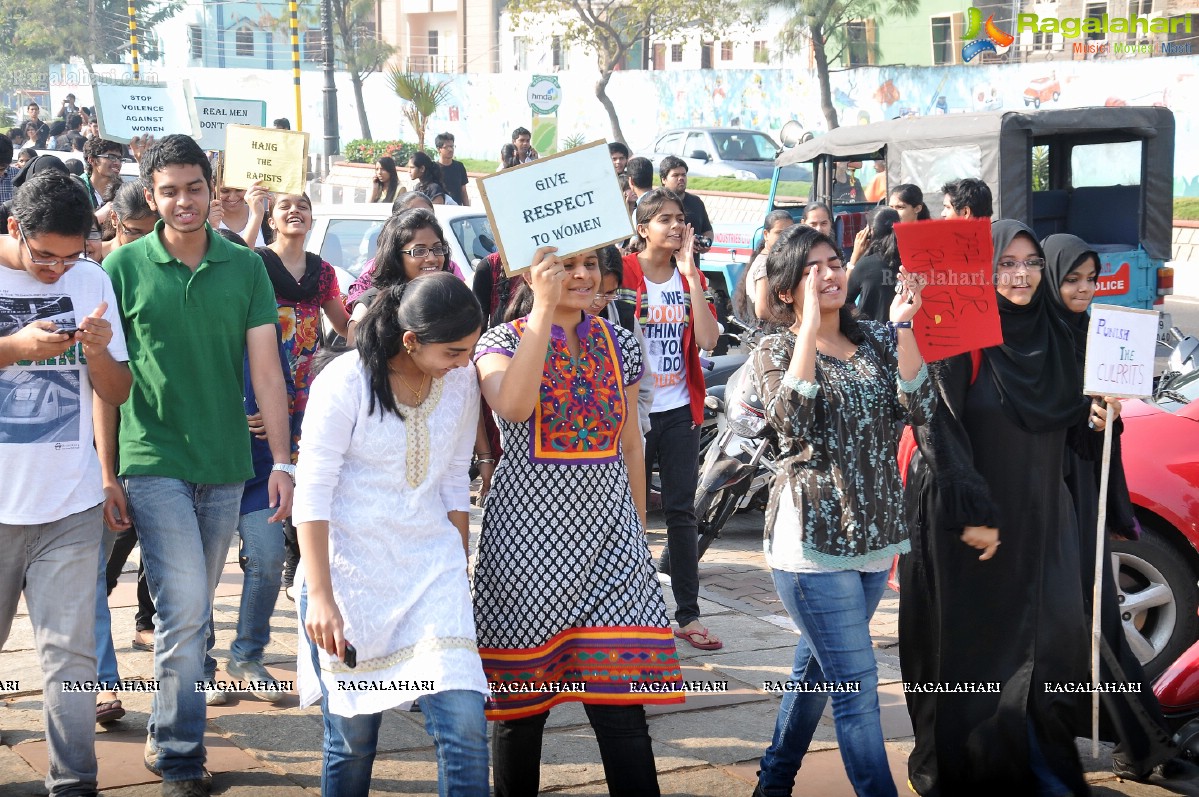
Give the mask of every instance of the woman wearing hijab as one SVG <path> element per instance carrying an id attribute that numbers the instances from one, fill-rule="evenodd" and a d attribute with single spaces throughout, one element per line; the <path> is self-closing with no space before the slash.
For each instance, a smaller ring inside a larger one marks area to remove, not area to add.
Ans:
<path id="1" fill-rule="evenodd" d="M 1132 652 L 1122 626 L 1110 556 L 1105 545 L 1101 613 L 1100 683 L 1136 683 L 1140 691 L 1100 693 L 1100 736 L 1117 744 L 1113 754 L 1113 772 L 1121 777 L 1141 781 L 1155 774 L 1172 775 L 1170 762 L 1178 752 L 1168 733 L 1161 710 L 1136 656 Z M 1078 374 L 1082 373 L 1085 357 L 1089 306 L 1094 297 L 1100 268 L 1098 254 L 1083 240 L 1067 233 L 1048 236 L 1043 243 L 1046 259 L 1045 275 L 1051 306 L 1072 331 Z M 1106 410 L 1096 401 L 1092 410 L 1093 429 L 1080 428 L 1070 434 L 1065 455 L 1065 477 L 1078 521 L 1082 593 L 1089 621 L 1093 596 L 1101 456 Z M 1113 430 L 1107 502 L 1107 532 L 1129 539 L 1136 539 L 1138 532 L 1122 463 L 1120 442 L 1123 423 L 1117 418 Z M 1119 411 L 1119 401 L 1105 396 L 1104 401 Z M 1080 735 L 1090 735 L 1090 725 L 1079 729 Z M 1083 699 L 1089 708 L 1090 695 Z"/>
<path id="2" fill-rule="evenodd" d="M 1053 311 L 1042 278 L 1044 256 L 1030 228 L 1015 221 L 997 221 L 992 227 L 1002 344 L 941 361 L 930 368 L 945 410 L 915 432 L 918 446 L 909 467 L 906 493 L 912 552 L 901 559 L 900 653 L 907 702 L 915 732 L 915 747 L 909 759 L 910 786 L 920 795 L 1088 794 L 1075 745 L 1077 696 L 1044 688 L 1046 683 L 1088 682 L 1088 636 L 1083 618 L 1077 531 L 1062 472 L 1067 430 L 1086 421 L 1088 402 L 1083 398 L 1070 330 Z"/>

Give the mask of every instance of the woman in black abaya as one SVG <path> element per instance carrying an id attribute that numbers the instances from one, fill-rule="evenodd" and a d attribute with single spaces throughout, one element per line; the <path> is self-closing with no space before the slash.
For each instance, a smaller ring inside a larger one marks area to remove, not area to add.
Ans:
<path id="1" fill-rule="evenodd" d="M 1122 626 L 1110 556 L 1104 548 L 1101 617 L 1100 683 L 1138 683 L 1140 692 L 1101 693 L 1101 738 L 1117 743 L 1113 755 L 1113 772 L 1127 778 L 1143 781 L 1177 754 L 1158 704 L 1137 657 L 1133 654 Z M 1084 240 L 1072 235 L 1059 234 L 1048 237 L 1043 244 L 1046 258 L 1045 279 L 1052 308 L 1072 330 L 1077 370 L 1081 375 L 1085 357 L 1089 305 L 1094 296 L 1099 270 L 1099 257 Z M 1096 531 L 1098 519 L 1099 484 L 1105 410 L 1094 408 L 1095 429 L 1080 428 L 1071 434 L 1066 451 L 1065 475 L 1078 521 L 1082 589 L 1088 624 L 1093 596 Z M 1121 421 L 1117 419 L 1113 432 L 1107 505 L 1107 532 L 1135 540 L 1137 531 L 1121 458 Z M 1085 729 L 1078 729 L 1080 735 L 1090 735 L 1089 717 Z M 1157 774 L 1174 774 L 1167 768 Z M 1084 701 L 1090 706 L 1089 694 Z"/>
<path id="2" fill-rule="evenodd" d="M 930 425 L 917 430 L 918 450 L 911 461 L 906 495 L 912 550 L 901 562 L 900 653 L 908 706 L 915 731 L 915 748 L 909 759 L 910 784 L 924 797 L 1089 794 L 1073 739 L 1079 723 L 1077 695 L 1046 690 L 1046 682 L 1088 682 L 1088 634 L 1083 618 L 1077 528 L 1062 473 L 1067 430 L 1086 421 L 1088 403 L 1083 397 L 1069 329 L 1051 309 L 1042 280 L 1044 257 L 1029 227 L 1014 221 L 998 221 L 992 225 L 998 298 L 1004 343 L 943 361 L 931 368 L 945 408 Z"/>

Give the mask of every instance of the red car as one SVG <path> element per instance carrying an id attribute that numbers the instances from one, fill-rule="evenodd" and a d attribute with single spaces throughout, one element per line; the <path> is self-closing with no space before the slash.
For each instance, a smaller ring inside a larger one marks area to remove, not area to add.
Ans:
<path id="1" fill-rule="evenodd" d="M 1124 402 L 1123 460 L 1131 495 L 1143 533 L 1139 541 L 1113 541 L 1112 550 L 1116 560 L 1124 625 L 1130 643 L 1152 681 L 1199 637 L 1199 588 L 1196 583 L 1199 578 L 1199 371 L 1179 380 L 1168 397 L 1154 400 Z"/>

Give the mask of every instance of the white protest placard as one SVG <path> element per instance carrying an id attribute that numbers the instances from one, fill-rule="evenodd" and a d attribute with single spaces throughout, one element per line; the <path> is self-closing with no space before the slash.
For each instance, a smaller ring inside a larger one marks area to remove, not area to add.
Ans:
<path id="1" fill-rule="evenodd" d="M 1152 395 L 1158 320 L 1158 312 L 1108 305 L 1092 305 L 1084 370 L 1084 393 L 1095 396 L 1109 396 L 1119 398 L 1138 398 Z"/>
<path id="2" fill-rule="evenodd" d="M 258 180 L 270 191 L 283 194 L 299 194 L 305 192 L 309 133 L 271 128 L 229 125 L 225 129 L 226 138 L 224 150 L 223 185 L 230 188 L 247 189 Z"/>
<path id="3" fill-rule="evenodd" d="M 262 100 L 253 100 L 195 97 L 196 114 L 200 129 L 199 145 L 206 151 L 219 151 L 225 148 L 225 128 L 231 124 L 236 124 L 262 127 L 266 126 L 266 103 Z"/>
<path id="4" fill-rule="evenodd" d="M 170 83 L 156 83 L 128 80 L 105 80 L 97 76 L 93 86 L 96 114 L 101 138 L 127 144 L 135 137 L 144 137 L 149 134 L 157 138 L 170 134 L 182 134 L 199 137 L 199 128 L 189 86 L 186 82 Z"/>
<path id="5" fill-rule="evenodd" d="M 634 232 L 605 141 L 600 140 L 481 178 L 477 181 L 505 269 L 510 276 L 531 268 L 537 248 L 555 245 L 558 257 L 567 257 L 627 239 Z"/>

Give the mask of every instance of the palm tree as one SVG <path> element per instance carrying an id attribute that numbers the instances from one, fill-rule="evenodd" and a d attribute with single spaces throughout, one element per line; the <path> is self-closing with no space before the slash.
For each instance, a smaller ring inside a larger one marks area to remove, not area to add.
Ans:
<path id="1" fill-rule="evenodd" d="M 390 70 L 389 75 L 394 93 L 406 103 L 402 111 L 416 133 L 418 151 L 424 151 L 428 121 L 450 96 L 450 81 L 435 83 L 425 75 L 407 72 L 393 66 Z"/>

